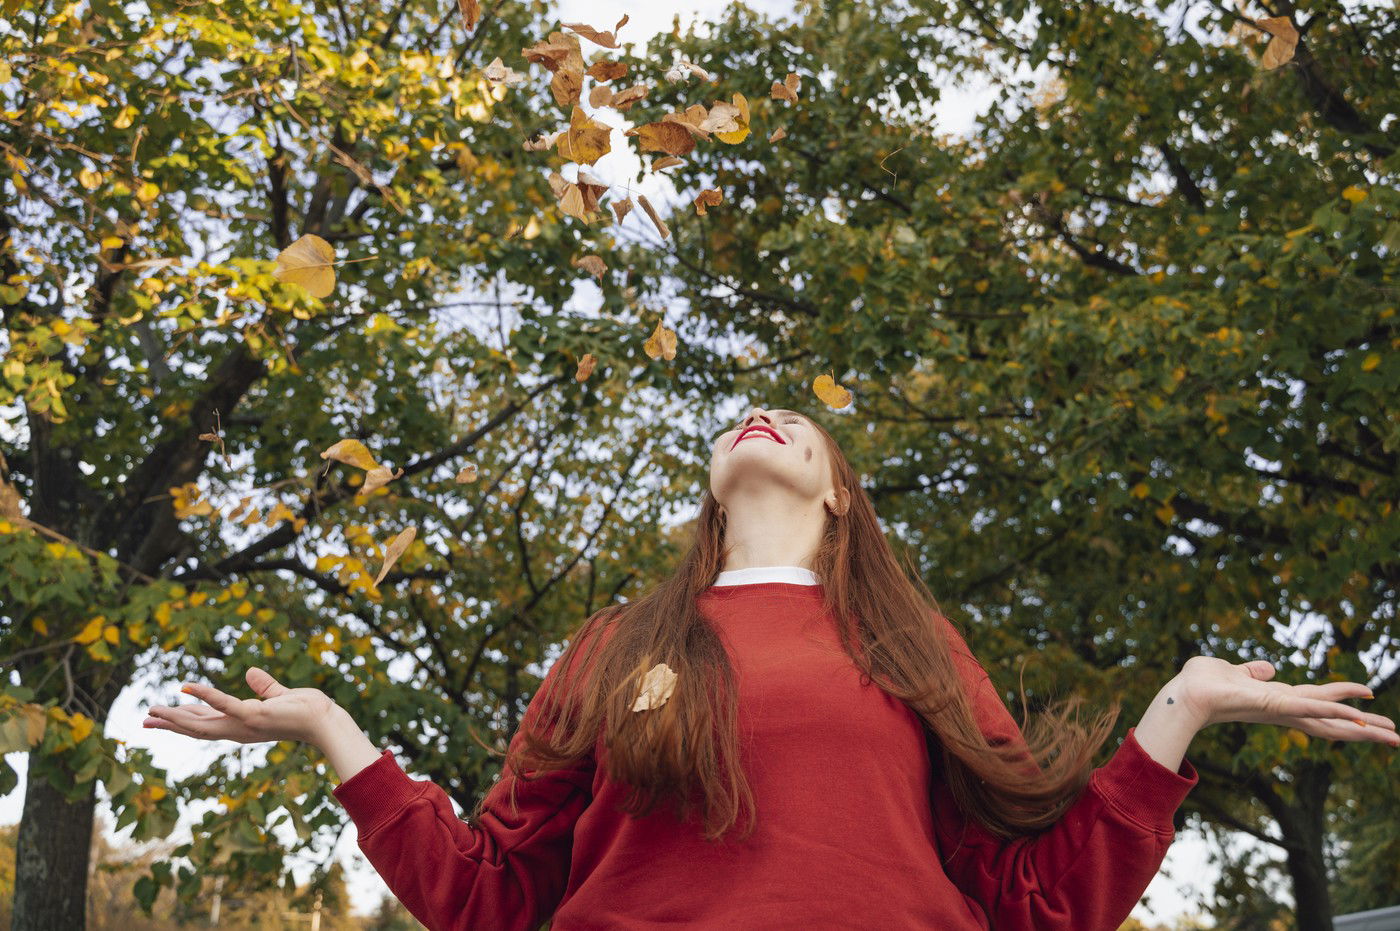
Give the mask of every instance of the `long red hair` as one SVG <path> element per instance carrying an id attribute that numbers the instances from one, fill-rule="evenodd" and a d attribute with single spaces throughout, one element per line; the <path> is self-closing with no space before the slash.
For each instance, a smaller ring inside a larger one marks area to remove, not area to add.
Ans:
<path id="1" fill-rule="evenodd" d="M 756 813 L 752 792 L 739 764 L 737 682 L 725 647 L 697 607 L 697 596 L 712 584 L 723 565 L 726 545 L 723 513 L 708 489 L 703 497 L 693 543 L 675 573 L 633 601 L 601 609 L 583 623 L 559 659 L 558 684 L 525 717 L 505 757 L 504 768 L 525 781 L 584 759 L 602 734 L 608 777 L 629 786 L 623 812 L 643 817 L 668 800 L 683 821 L 700 806 L 707 840 L 717 840 L 746 815 L 743 838 L 752 834 Z M 931 760 L 941 759 L 941 774 L 965 813 L 1002 838 L 1030 835 L 1056 822 L 1086 785 L 1095 754 L 1110 734 L 1120 709 L 1116 702 L 1086 727 L 1071 716 L 1081 701 L 1077 695 L 1040 713 L 1022 732 L 1024 742 L 993 746 L 980 730 L 954 661 L 946 618 L 916 571 L 903 572 L 858 477 L 830 433 L 809 418 L 827 443 L 835 487 L 849 491 L 849 508 L 841 515 L 828 514 L 824 536 L 811 568 L 823 585 L 825 608 L 835 620 L 844 648 L 864 677 L 914 710 L 925 721 Z M 673 693 L 664 706 L 643 715 L 630 711 L 646 672 L 663 661 L 678 675 Z M 511 780 L 512 803 L 518 781 Z"/>

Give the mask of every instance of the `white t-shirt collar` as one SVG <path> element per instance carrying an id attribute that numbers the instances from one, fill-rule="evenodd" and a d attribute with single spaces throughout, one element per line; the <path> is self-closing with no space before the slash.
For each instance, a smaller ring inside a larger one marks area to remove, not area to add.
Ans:
<path id="1" fill-rule="evenodd" d="M 770 582 L 804 585 L 820 585 L 818 578 L 810 569 L 794 566 L 769 566 L 721 571 L 711 585 L 716 586 L 731 586 Z"/>

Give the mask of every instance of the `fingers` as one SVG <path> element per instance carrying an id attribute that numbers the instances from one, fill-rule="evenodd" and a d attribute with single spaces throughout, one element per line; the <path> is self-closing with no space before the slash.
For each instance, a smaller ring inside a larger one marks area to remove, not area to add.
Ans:
<path id="1" fill-rule="evenodd" d="M 262 698 L 270 698 L 286 693 L 289 689 L 264 670 L 258 667 L 250 667 L 245 674 L 245 678 L 251 688 Z"/>
<path id="2" fill-rule="evenodd" d="M 1272 678 L 1276 671 L 1274 666 L 1267 661 L 1261 660 L 1254 660 L 1242 664 L 1242 668 L 1250 675 L 1257 680 L 1266 681 Z"/>
<path id="3" fill-rule="evenodd" d="M 211 686 L 199 683 L 187 683 L 181 687 L 181 691 L 191 695 L 205 702 L 216 710 L 233 717 L 241 717 L 245 709 L 244 701 L 230 696 Z"/>
<path id="4" fill-rule="evenodd" d="M 1395 723 L 1384 716 L 1362 711 L 1341 703 L 1306 697 L 1294 694 L 1286 697 L 1282 700 L 1280 709 L 1283 714 L 1295 717 L 1310 718 L 1332 718 L 1344 720 L 1361 720 L 1366 725 L 1395 731 L 1396 727 Z"/>
<path id="5" fill-rule="evenodd" d="M 1311 735 L 1330 740 L 1354 741 L 1361 740 L 1380 743 L 1392 747 L 1400 747 L 1400 736 L 1392 729 L 1370 726 L 1360 726 L 1352 721 L 1333 719 L 1300 719 L 1288 725 Z"/>

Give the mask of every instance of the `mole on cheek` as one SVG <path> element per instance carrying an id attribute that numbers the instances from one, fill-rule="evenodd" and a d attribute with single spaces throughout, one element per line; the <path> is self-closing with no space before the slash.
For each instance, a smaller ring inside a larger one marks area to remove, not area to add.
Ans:
<path id="1" fill-rule="evenodd" d="M 812 451 L 811 447 L 805 447 L 805 454 L 804 461 L 810 461 L 812 455 Z"/>

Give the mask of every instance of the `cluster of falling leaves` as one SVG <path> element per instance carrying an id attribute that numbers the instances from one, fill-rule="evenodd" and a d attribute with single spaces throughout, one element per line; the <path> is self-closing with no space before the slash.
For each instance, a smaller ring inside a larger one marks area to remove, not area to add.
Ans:
<path id="1" fill-rule="evenodd" d="M 587 223 L 599 212 L 600 199 L 611 188 L 586 169 L 611 150 L 610 127 L 591 119 L 580 107 L 585 77 L 595 82 L 589 93 L 590 107 L 609 107 L 623 113 L 645 98 L 650 88 L 642 82 L 618 90 L 608 85 L 627 76 L 629 64 L 604 58 L 585 65 L 579 37 L 608 49 L 618 49 L 617 34 L 629 19 L 625 14 L 612 31 L 602 31 L 582 23 L 563 23 L 573 34 L 555 31 L 545 40 L 520 51 L 527 62 L 541 64 L 553 75 L 549 87 L 558 106 L 571 110 L 568 126 L 550 135 L 537 134 L 522 144 L 528 152 L 553 149 L 576 165 L 576 181 L 569 181 L 552 171 L 547 178 L 561 212 Z M 694 150 L 698 141 L 712 138 L 727 144 L 739 144 L 751 133 L 748 99 L 736 92 L 730 101 L 713 100 L 708 108 L 699 102 L 627 131 L 624 135 L 637 138 L 641 151 L 663 153 L 650 164 L 653 172 L 683 164 L 683 156 Z M 335 285 L 335 247 L 316 234 L 306 234 L 278 254 L 275 278 L 303 285 L 316 298 L 328 297 Z M 674 360 L 678 343 L 677 334 L 659 319 L 653 332 L 643 343 L 643 351 L 654 360 Z M 818 376 L 812 390 L 822 402 L 839 410 L 851 404 L 850 392 L 836 385 L 830 376 Z M 527 76 L 508 68 L 498 56 L 482 72 L 488 82 L 510 86 L 527 81 Z M 782 81 L 772 81 L 770 98 L 797 104 L 801 77 L 790 71 Z M 716 79 L 701 67 L 683 59 L 666 74 L 673 82 L 696 76 L 709 83 Z M 572 258 L 570 263 L 602 281 L 608 267 L 601 255 L 589 254 Z M 692 202 L 697 216 L 723 204 L 723 191 L 716 188 L 702 190 Z M 648 199 L 639 193 L 636 200 L 665 240 L 670 231 Z M 481 12 L 475 0 L 458 0 L 468 31 L 476 27 Z M 619 224 L 633 208 L 631 195 L 612 199 L 609 206 Z M 589 352 L 579 360 L 575 380 L 585 382 L 595 369 L 597 358 Z M 786 136 L 780 125 L 767 138 L 771 144 Z"/>

